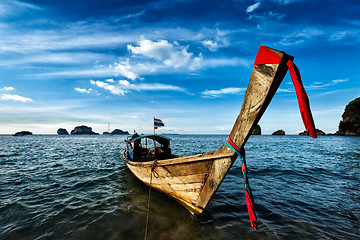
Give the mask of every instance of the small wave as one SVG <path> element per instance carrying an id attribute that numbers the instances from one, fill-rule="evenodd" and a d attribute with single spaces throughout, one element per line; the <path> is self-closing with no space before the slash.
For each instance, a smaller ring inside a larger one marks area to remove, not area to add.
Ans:
<path id="1" fill-rule="evenodd" d="M 53 168 L 63 167 L 63 164 L 59 163 L 57 163 L 51 166 Z"/>

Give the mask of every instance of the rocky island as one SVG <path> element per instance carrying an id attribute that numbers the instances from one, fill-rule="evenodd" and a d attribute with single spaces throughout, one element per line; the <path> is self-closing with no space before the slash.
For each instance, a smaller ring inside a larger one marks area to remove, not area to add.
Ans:
<path id="1" fill-rule="evenodd" d="M 71 132 L 71 135 L 100 135 L 97 133 L 93 132 L 91 127 L 88 127 L 84 125 L 83 125 L 75 127 Z"/>
<path id="2" fill-rule="evenodd" d="M 324 136 L 327 134 L 325 132 L 319 129 L 316 129 L 317 136 Z M 298 134 L 301 135 L 306 136 L 307 135 L 307 131 L 306 130 L 300 133 Z"/>
<path id="3" fill-rule="evenodd" d="M 111 135 L 129 135 L 129 132 L 128 131 L 124 131 L 119 129 L 116 129 L 109 134 Z"/>
<path id="4" fill-rule="evenodd" d="M 29 131 L 21 131 L 20 132 L 16 132 L 16 133 L 12 135 L 14 136 L 19 136 L 32 135 L 33 133 Z"/>
<path id="5" fill-rule="evenodd" d="M 346 136 L 360 136 L 360 97 L 359 97 L 348 103 L 342 116 L 342 121 L 340 121 L 338 130 L 335 135 Z"/>
<path id="6" fill-rule="evenodd" d="M 257 124 L 251 134 L 252 135 L 261 135 L 261 128 L 259 124 Z"/>
<path id="7" fill-rule="evenodd" d="M 60 128 L 57 130 L 57 134 L 60 135 L 69 135 L 68 131 L 66 129 Z"/>
<path id="8" fill-rule="evenodd" d="M 285 135 L 285 131 L 281 129 L 282 130 L 278 130 L 272 133 L 272 135 Z"/>

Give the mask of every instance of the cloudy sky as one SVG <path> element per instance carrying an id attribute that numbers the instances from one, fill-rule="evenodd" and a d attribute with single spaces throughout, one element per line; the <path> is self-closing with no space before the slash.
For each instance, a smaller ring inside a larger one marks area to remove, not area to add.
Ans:
<path id="1" fill-rule="evenodd" d="M 148 133 L 152 131 L 152 117 L 163 119 L 166 127 L 158 131 L 166 133 L 229 133 L 240 110 L 256 53 L 261 43 L 295 56 L 295 62 L 301 71 L 303 82 L 309 96 L 316 126 L 326 132 L 335 132 L 346 104 L 360 95 L 359 57 L 360 53 L 360 3 L 356 0 L 335 1 L 331 0 L 225 0 L 221 1 L 179 0 L 138 1 L 92 0 L 0 0 L 0 134 L 7 134 L 26 129 L 37 134 L 55 134 L 60 127 L 72 130 L 75 126 L 83 124 L 90 126 L 97 132 L 106 131 L 110 122 L 110 128 Z M 290 77 L 287 75 L 260 123 L 263 133 L 270 133 L 281 128 L 288 134 L 296 134 L 304 129 Z"/>

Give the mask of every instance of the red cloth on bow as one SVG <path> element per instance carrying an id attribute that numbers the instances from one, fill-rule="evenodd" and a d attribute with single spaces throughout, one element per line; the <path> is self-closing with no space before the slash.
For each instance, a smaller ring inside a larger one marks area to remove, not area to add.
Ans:
<path id="1" fill-rule="evenodd" d="M 302 83 L 299 69 L 296 66 L 290 59 L 287 63 L 288 68 L 294 85 L 297 97 L 301 115 L 304 124 L 306 129 L 307 135 L 312 137 L 316 139 L 317 135 L 313 119 L 310 108 L 309 100 L 306 92 L 304 88 Z"/>
<path id="2" fill-rule="evenodd" d="M 267 64 L 278 64 L 281 62 L 282 58 L 282 57 L 278 55 L 266 47 L 262 45 L 261 45 L 256 56 L 255 60 L 254 65 Z"/>
<path id="3" fill-rule="evenodd" d="M 309 136 L 316 138 L 317 136 L 313 119 L 310 108 L 309 100 L 306 92 L 303 86 L 299 70 L 293 62 L 290 59 L 287 63 L 288 69 L 294 85 L 303 122 L 305 126 L 308 137 Z M 281 64 L 282 57 L 278 55 L 266 47 L 261 45 L 258 51 L 257 55 L 255 59 L 254 65 L 265 64 Z"/>

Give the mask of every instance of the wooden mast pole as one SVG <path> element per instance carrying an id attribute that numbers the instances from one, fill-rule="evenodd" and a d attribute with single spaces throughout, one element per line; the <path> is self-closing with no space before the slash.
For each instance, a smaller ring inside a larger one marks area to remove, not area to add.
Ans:
<path id="1" fill-rule="evenodd" d="M 153 122 L 154 136 L 155 134 L 155 117 L 153 117 Z M 154 148 L 154 154 L 155 152 L 156 144 L 154 139 L 153 138 Z"/>
<path id="2" fill-rule="evenodd" d="M 293 60 L 293 57 L 285 53 L 271 48 L 265 47 L 266 48 L 280 57 L 282 62 L 275 64 L 262 64 L 254 65 L 241 110 L 238 116 L 231 132 L 229 136 L 232 140 L 240 149 L 243 147 L 250 136 L 254 128 L 259 121 L 272 99 L 286 74 L 288 69 L 286 64 L 288 60 Z M 224 145 L 217 150 L 217 153 L 222 153 L 232 151 Z"/>
<path id="3" fill-rule="evenodd" d="M 258 62 L 254 65 L 241 110 L 236 120 L 229 137 L 232 141 L 241 151 L 252 132 L 255 126 L 258 122 L 268 106 L 282 81 L 288 69 L 286 64 L 288 60 L 293 60 L 293 57 L 285 53 L 267 47 L 261 46 L 261 51 L 259 55 L 266 58 L 270 55 L 276 59 L 278 63 Z M 213 162 L 210 172 L 199 196 L 195 204 L 198 209 L 204 209 L 209 201 L 220 185 L 225 176 L 237 158 L 237 153 L 224 144 L 219 149 L 214 152 L 208 153 L 211 156 L 229 156 L 226 158 L 222 158 Z"/>

